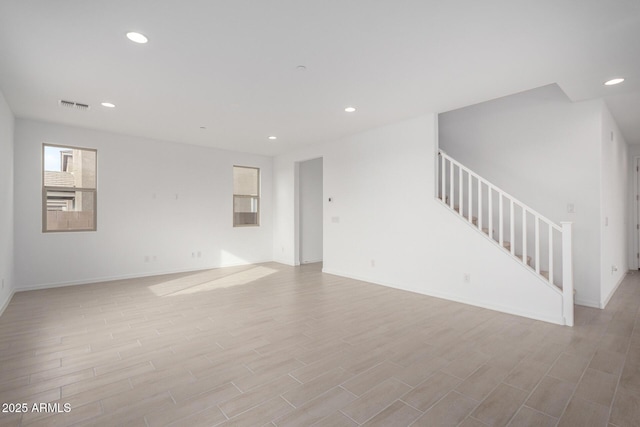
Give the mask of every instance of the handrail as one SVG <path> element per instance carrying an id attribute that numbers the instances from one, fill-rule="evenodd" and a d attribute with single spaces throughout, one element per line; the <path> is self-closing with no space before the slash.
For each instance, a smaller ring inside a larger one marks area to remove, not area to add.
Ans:
<path id="1" fill-rule="evenodd" d="M 439 155 L 448 160 L 475 178 L 481 181 L 496 192 L 507 198 L 514 200 L 515 203 L 543 221 L 552 225 L 557 231 L 562 231 L 561 227 L 535 210 L 511 195 L 480 176 L 448 155 L 443 150 L 439 150 Z"/>
<path id="2" fill-rule="evenodd" d="M 438 176 L 441 181 L 438 186 L 442 203 L 458 214 L 504 250 L 543 280 L 550 284 L 563 296 L 563 315 L 567 325 L 573 326 L 573 296 L 572 239 L 572 225 L 569 221 L 558 225 L 508 193 L 499 188 L 439 149 L 439 172 Z M 494 221 L 497 222 L 497 236 L 494 237 Z M 521 255 L 516 253 L 516 244 L 520 245 Z M 561 275 L 557 269 L 559 264 L 563 270 Z M 517 209 L 522 210 L 521 215 L 515 215 Z M 529 252 L 528 244 L 532 244 L 533 251 Z M 561 237 L 557 240 L 553 233 L 558 233 Z M 561 260 L 560 264 L 556 263 L 556 255 Z M 520 233 L 516 228 L 516 221 L 521 229 Z M 561 245 L 561 251 L 556 250 L 556 245 Z M 477 182 L 477 186 L 473 183 L 474 178 Z M 493 211 L 496 203 L 497 212 Z"/>

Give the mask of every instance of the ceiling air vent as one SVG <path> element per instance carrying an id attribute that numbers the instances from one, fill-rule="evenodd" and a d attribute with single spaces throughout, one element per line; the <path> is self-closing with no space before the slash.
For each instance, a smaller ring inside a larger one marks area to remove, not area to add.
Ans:
<path id="1" fill-rule="evenodd" d="M 90 106 L 86 104 L 80 103 L 64 100 L 60 100 L 59 102 L 60 106 L 68 108 L 76 109 L 84 111 L 89 110 Z"/>

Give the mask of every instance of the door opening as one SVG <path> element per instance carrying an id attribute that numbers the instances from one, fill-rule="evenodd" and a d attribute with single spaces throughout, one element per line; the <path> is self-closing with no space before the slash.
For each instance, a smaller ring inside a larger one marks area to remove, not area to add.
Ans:
<path id="1" fill-rule="evenodd" d="M 634 163 L 636 167 L 635 176 L 635 183 L 634 187 L 635 193 L 635 199 L 634 204 L 636 221 L 635 222 L 635 240 L 634 238 L 635 246 L 635 264 L 637 269 L 640 270 L 640 157 L 636 157 Z"/>
<path id="2" fill-rule="evenodd" d="M 299 263 L 303 264 L 323 262 L 323 158 L 317 158 L 299 163 L 299 195 Z"/>

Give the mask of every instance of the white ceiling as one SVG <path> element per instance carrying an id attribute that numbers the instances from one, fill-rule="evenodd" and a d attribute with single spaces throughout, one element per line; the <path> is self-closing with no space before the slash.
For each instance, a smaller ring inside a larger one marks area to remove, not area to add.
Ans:
<path id="1" fill-rule="evenodd" d="M 82 0 L 0 0 L 0 87 L 15 116 L 159 139 L 272 155 L 303 145 L 331 140 L 429 112 L 442 112 L 556 82 L 573 101 L 604 97 L 629 143 L 640 143 L 640 0 L 261 0 L 112 0 L 101 2 Z M 90 111 L 65 110 L 58 105 L 60 98 L 92 105 Z M 125 38 L 126 31 L 140 31 L 149 37 L 148 45 L 136 45 Z M 602 82 L 617 75 L 627 78 L 620 86 L 604 87 Z M 102 100 L 117 104 L 114 110 L 99 106 Z M 357 113 L 344 113 L 344 106 L 357 106 Z M 298 64 L 308 67 L 306 71 L 297 71 Z M 268 141 L 269 134 L 278 136 L 276 141 Z"/>

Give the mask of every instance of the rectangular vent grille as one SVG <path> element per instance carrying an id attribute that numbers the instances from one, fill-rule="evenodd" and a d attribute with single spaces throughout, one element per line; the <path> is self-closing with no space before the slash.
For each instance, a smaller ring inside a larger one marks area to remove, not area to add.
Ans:
<path id="1" fill-rule="evenodd" d="M 86 104 L 75 102 L 64 100 L 60 100 L 59 103 L 62 107 L 75 109 L 82 110 L 84 111 L 89 110 L 90 106 Z"/>

